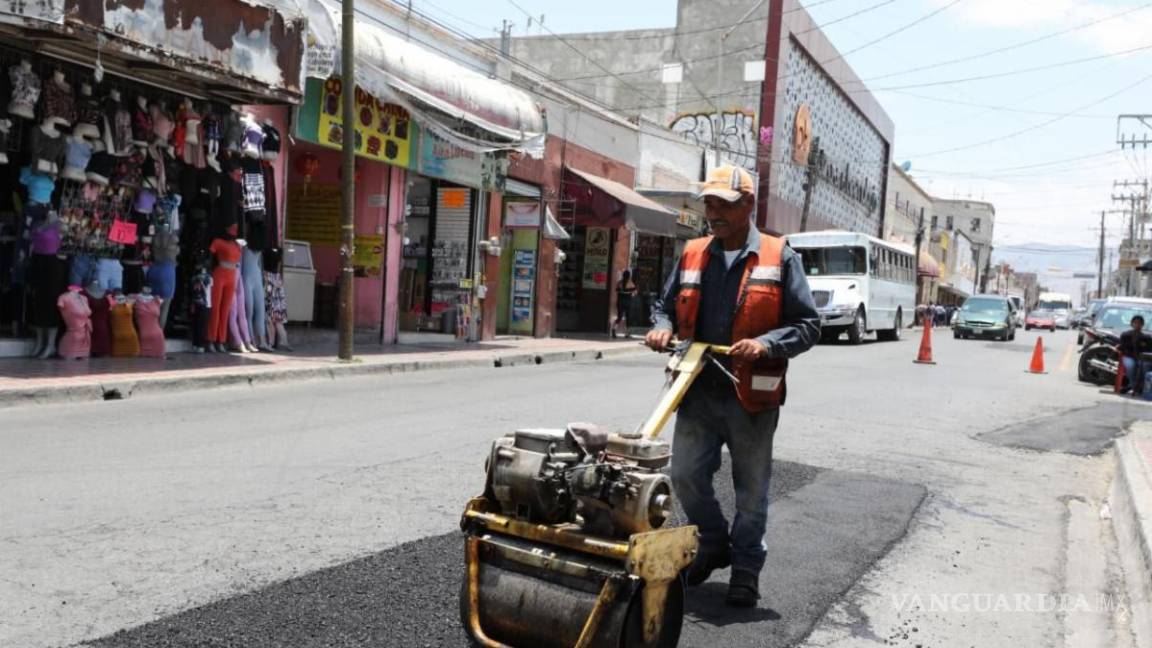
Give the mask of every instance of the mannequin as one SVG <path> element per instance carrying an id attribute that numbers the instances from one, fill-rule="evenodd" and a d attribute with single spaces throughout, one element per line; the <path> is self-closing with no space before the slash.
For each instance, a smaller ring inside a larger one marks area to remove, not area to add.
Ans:
<path id="1" fill-rule="evenodd" d="M 112 357 L 137 357 L 140 352 L 140 344 L 133 321 L 133 303 L 120 292 L 107 297 L 110 308 L 111 352 Z"/>
<path id="2" fill-rule="evenodd" d="M 110 303 L 103 288 L 98 281 L 94 279 L 84 291 L 84 296 L 90 309 L 91 335 L 91 356 L 98 357 L 110 355 L 112 348 L 110 313 Z"/>
<path id="3" fill-rule="evenodd" d="M 93 155 L 93 144 L 85 138 L 74 134 L 66 137 L 66 145 L 65 164 L 60 176 L 73 181 L 82 183 L 88 180 L 86 170 Z"/>
<path id="4" fill-rule="evenodd" d="M 240 153 L 245 134 L 245 127 L 241 120 L 241 116 L 239 112 L 236 108 L 232 108 L 226 116 L 223 125 L 223 139 L 226 150 Z"/>
<path id="5" fill-rule="evenodd" d="M 169 113 L 166 106 L 162 101 L 151 105 L 150 110 L 150 114 L 154 138 L 154 142 L 161 147 L 165 147 L 169 145 L 175 125 L 172 118 Z"/>
<path id="6" fill-rule="evenodd" d="M 191 300 L 191 306 L 190 310 L 194 353 L 202 353 L 209 350 L 215 350 L 208 338 L 208 334 L 212 310 L 212 277 L 207 268 L 201 264 L 197 269 L 191 280 L 190 290 Z"/>
<path id="7" fill-rule="evenodd" d="M 77 107 L 77 123 L 73 131 L 74 135 L 90 140 L 99 140 L 101 136 L 100 126 L 103 120 L 103 115 L 97 102 L 92 93 L 92 87 L 87 82 L 80 85 L 80 95 Z"/>
<path id="8" fill-rule="evenodd" d="M 132 143 L 138 148 L 147 148 L 152 141 L 154 137 L 152 118 L 149 110 L 147 98 L 143 96 L 138 96 L 135 110 L 132 116 Z"/>
<path id="9" fill-rule="evenodd" d="M 271 119 L 265 119 L 262 126 L 263 134 L 263 159 L 269 161 L 274 161 L 278 159 L 281 151 L 281 139 L 279 131 L 274 125 Z"/>
<path id="10" fill-rule="evenodd" d="M 11 134 L 12 120 L 0 118 L 0 164 L 9 164 L 9 159 L 6 151 L 9 145 L 9 138 Z"/>
<path id="11" fill-rule="evenodd" d="M 220 150 L 221 130 L 220 122 L 217 116 L 209 110 L 204 114 L 203 123 L 204 140 L 206 151 L 206 165 L 219 173 L 221 169 L 218 159 Z"/>
<path id="12" fill-rule="evenodd" d="M 211 300 L 212 308 L 208 340 L 215 352 L 224 352 L 228 334 L 228 319 L 235 294 L 235 285 L 238 279 L 238 266 L 241 256 L 241 246 L 236 242 L 237 226 L 234 224 L 227 227 L 224 233 L 213 240 L 208 249 L 215 259 L 215 267 L 212 274 L 212 285 Z"/>
<path id="13" fill-rule="evenodd" d="M 32 129 L 30 140 L 30 154 L 33 161 L 32 165 L 34 170 L 40 173 L 54 176 L 59 173 L 61 161 L 64 157 L 67 143 L 60 132 L 56 130 L 54 119 L 47 118 L 37 127 Z"/>
<path id="14" fill-rule="evenodd" d="M 81 359 L 88 358 L 91 353 L 92 322 L 90 318 L 92 314 L 87 297 L 82 294 L 80 286 L 70 285 L 65 293 L 61 294 L 57 300 L 57 304 L 66 327 L 66 331 L 60 342 L 59 353 L 62 358 L 69 359 Z"/>
<path id="15" fill-rule="evenodd" d="M 58 256 L 61 239 L 61 224 L 55 211 L 49 210 L 44 218 L 33 222 L 30 231 L 30 260 L 27 274 L 30 284 L 32 298 L 28 321 L 35 331 L 37 338 L 35 357 L 42 359 L 53 357 L 56 353 L 56 338 L 61 322 L 57 301 L 64 289 L 68 271 L 65 259 Z"/>
<path id="16" fill-rule="evenodd" d="M 116 159 L 107 151 L 104 140 L 97 139 L 92 145 L 93 154 L 85 170 L 85 177 L 87 181 L 103 187 L 108 185 L 116 169 Z"/>
<path id="17" fill-rule="evenodd" d="M 263 265 L 263 252 L 266 238 L 262 211 L 258 220 L 250 221 L 247 228 L 249 237 L 242 253 L 241 278 L 244 295 L 244 311 L 247 316 L 249 330 L 251 334 L 250 340 L 261 351 L 272 351 L 267 339 L 265 292 Z M 246 213 L 245 218 L 250 216 Z"/>
<path id="18" fill-rule="evenodd" d="M 7 109 L 10 114 L 29 120 L 35 120 L 35 112 L 42 90 L 40 78 L 34 72 L 31 62 L 23 58 L 18 64 L 10 67 L 8 71 L 12 92 L 11 99 Z"/>
<path id="19" fill-rule="evenodd" d="M 208 162 L 205 155 L 204 142 L 205 137 L 203 119 L 195 110 L 190 101 L 187 105 L 183 118 L 183 124 L 185 136 L 182 148 L 179 152 L 184 163 L 198 169 L 204 169 Z"/>
<path id="20" fill-rule="evenodd" d="M 103 106 L 105 129 L 104 137 L 106 150 L 111 154 L 117 156 L 128 154 L 134 139 L 132 113 L 123 105 L 120 92 L 113 88 L 105 100 Z"/>
<path id="21" fill-rule="evenodd" d="M 136 326 L 139 335 L 140 355 L 144 357 L 164 358 L 165 354 L 165 342 L 162 328 L 159 323 L 159 319 L 163 300 L 151 294 L 150 290 L 146 286 L 141 293 L 135 298 L 134 311 Z"/>
<path id="22" fill-rule="evenodd" d="M 241 277 L 235 284 L 235 297 L 229 315 L 229 322 L 228 326 L 233 350 L 243 353 L 257 352 L 258 348 L 254 345 L 246 308 L 244 282 Z M 237 240 L 241 247 L 245 248 L 243 241 Z"/>
<path id="23" fill-rule="evenodd" d="M 247 158 L 254 159 L 261 159 L 263 156 L 263 150 L 264 130 L 257 122 L 254 116 L 250 113 L 244 113 L 242 120 L 244 131 L 243 141 L 241 147 L 242 155 Z"/>
<path id="24" fill-rule="evenodd" d="M 160 328 L 165 329 L 171 300 L 175 293 L 176 271 L 176 263 L 179 252 L 179 239 L 177 233 L 165 226 L 159 228 L 153 238 L 152 245 L 153 264 L 147 270 L 147 282 L 152 294 L 158 297 L 162 300 L 158 315 Z"/>
<path id="25" fill-rule="evenodd" d="M 52 80 L 45 85 L 43 91 L 43 109 L 45 116 L 45 123 L 50 122 L 63 127 L 69 127 L 75 122 L 76 116 L 75 100 L 72 88 L 66 79 L 63 71 L 58 70 L 53 73 Z"/>
<path id="26" fill-rule="evenodd" d="M 265 263 L 264 284 L 266 292 L 266 309 L 268 338 L 265 342 L 277 350 L 290 351 L 294 349 L 289 345 L 286 327 L 287 317 L 286 303 L 281 272 L 281 253 L 277 250 L 265 250 Z"/>

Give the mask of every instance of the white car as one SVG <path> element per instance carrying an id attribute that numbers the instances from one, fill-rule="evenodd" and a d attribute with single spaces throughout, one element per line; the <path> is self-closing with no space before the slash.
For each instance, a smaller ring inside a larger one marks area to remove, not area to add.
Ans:
<path id="1" fill-rule="evenodd" d="M 1060 309 L 1054 311 L 1055 326 L 1059 329 L 1071 329 L 1072 315 L 1070 311 L 1066 309 Z"/>

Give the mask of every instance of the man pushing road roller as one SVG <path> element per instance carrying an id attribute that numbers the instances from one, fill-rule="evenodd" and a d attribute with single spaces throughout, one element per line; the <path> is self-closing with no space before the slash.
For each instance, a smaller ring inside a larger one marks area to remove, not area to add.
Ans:
<path id="1" fill-rule="evenodd" d="M 725 165 L 710 172 L 700 194 L 713 235 L 689 241 L 653 312 L 654 327 L 646 336 L 647 346 L 665 352 L 673 338 L 731 346 L 728 357 L 706 365 L 680 404 L 674 431 L 671 470 L 673 486 L 691 524 L 699 528 L 700 548 L 684 577 L 688 586 L 703 584 L 714 570 L 731 566 L 727 604 L 752 608 L 759 598 L 759 575 L 766 558 L 765 534 L 774 436 L 786 391 L 785 376 L 788 360 L 808 350 L 820 337 L 820 323 L 800 257 L 780 238 L 763 234 L 751 225 L 756 203 L 754 180 L 744 169 Z M 730 527 L 714 494 L 713 478 L 721 463 L 721 449 L 729 447 L 735 491 L 736 514 Z"/>

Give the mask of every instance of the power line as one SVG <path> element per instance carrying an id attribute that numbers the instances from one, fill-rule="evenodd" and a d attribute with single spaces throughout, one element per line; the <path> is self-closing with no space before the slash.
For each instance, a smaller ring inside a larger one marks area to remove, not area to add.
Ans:
<path id="1" fill-rule="evenodd" d="M 1152 79 L 1152 75 L 1148 75 L 1106 96 L 1077 108 L 1071 111 L 1038 124 L 994 138 L 962 146 L 908 156 L 922 158 L 965 150 L 999 142 L 1046 127 L 1063 119 L 1072 114 L 1077 113 L 1105 102 Z"/>
<path id="2" fill-rule="evenodd" d="M 867 78 L 861 81 L 873 81 L 922 71 L 975 60 L 1021 48 L 1109 21 L 1140 11 L 1152 6 L 1151 2 L 1125 11 L 1031 39 L 1003 47 L 968 56 L 948 60 Z"/>
<path id="3" fill-rule="evenodd" d="M 928 20 L 958 4 L 964 0 L 953 0 L 953 1 L 939 8 L 873 40 L 863 44 L 851 50 L 839 54 L 835 57 L 821 62 L 822 65 L 841 59 L 886 40 L 891 37 L 899 34 Z"/>
<path id="4" fill-rule="evenodd" d="M 893 93 L 934 102 L 986 109 L 995 111 L 1046 116 L 1053 116 L 1062 114 L 1054 111 L 1043 111 L 1011 108 L 1007 106 L 1000 106 L 935 97 L 897 90 L 887 90 Z M 1074 114 L 1067 117 L 1102 119 L 1115 120 L 1115 114 Z M 1066 83 L 1062 83 L 1057 87 L 1065 87 Z"/>

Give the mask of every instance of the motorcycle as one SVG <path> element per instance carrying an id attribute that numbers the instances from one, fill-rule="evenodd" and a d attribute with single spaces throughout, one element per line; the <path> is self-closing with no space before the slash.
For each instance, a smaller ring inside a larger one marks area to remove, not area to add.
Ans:
<path id="1" fill-rule="evenodd" d="M 1085 345 L 1081 348 L 1078 366 L 1078 377 L 1080 381 L 1100 385 L 1114 384 L 1119 368 L 1119 336 L 1106 330 L 1091 328 L 1085 328 L 1084 333 Z"/>

